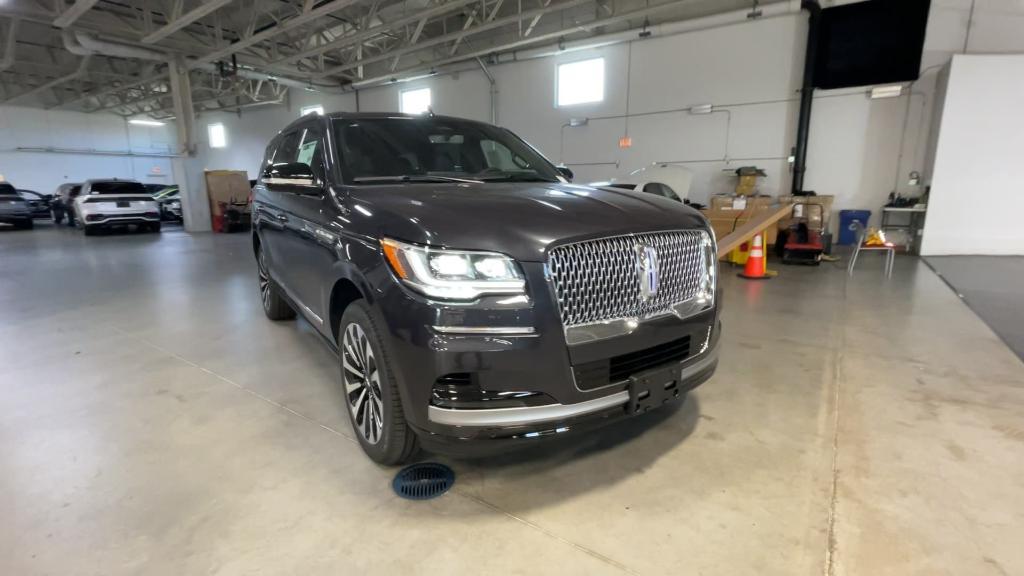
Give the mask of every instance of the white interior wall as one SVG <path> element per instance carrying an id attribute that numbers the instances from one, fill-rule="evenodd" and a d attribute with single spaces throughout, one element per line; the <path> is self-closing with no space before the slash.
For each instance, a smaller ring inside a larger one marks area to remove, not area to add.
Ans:
<path id="1" fill-rule="evenodd" d="M 1024 196 L 1017 167 L 1024 154 L 1024 55 L 958 55 L 953 58 L 949 71 L 936 147 L 934 172 L 921 254 L 1005 254 L 1024 255 L 1024 228 L 1020 224 L 1020 214 L 1024 213 Z"/>
<path id="2" fill-rule="evenodd" d="M 730 192 L 734 181 L 727 171 L 752 163 L 768 171 L 761 192 L 773 195 L 788 192 L 791 180 L 788 158 L 793 147 L 806 28 L 805 14 L 743 22 L 733 25 L 492 66 L 498 89 L 498 123 L 516 132 L 556 162 L 564 162 L 575 170 L 578 182 L 604 180 L 655 162 L 676 162 L 696 172 L 691 199 L 700 202 L 712 194 Z M 977 0 L 971 17 L 971 0 L 933 0 L 920 78 L 900 98 L 869 100 L 865 88 L 815 92 L 805 188 L 836 196 L 835 209 L 872 209 L 875 219 L 891 190 L 910 195 L 920 194 L 929 177 L 926 170 L 932 103 L 938 71 L 954 52 L 967 51 L 1024 51 L 1024 5 L 1006 0 Z M 228 125 L 231 147 L 216 151 L 200 148 L 200 165 L 209 168 L 241 168 L 254 173 L 269 137 L 297 116 L 302 105 L 321 102 L 327 110 L 355 110 L 355 97 L 293 91 L 288 107 L 246 109 L 239 115 L 215 114 L 199 120 L 200 140 L 206 139 L 205 125 L 215 119 Z M 359 102 L 361 111 L 397 110 L 401 91 L 430 86 L 435 113 L 490 120 L 490 89 L 483 73 L 472 69 L 457 74 L 433 77 L 360 91 Z M 556 64 L 597 56 L 606 58 L 606 90 L 603 102 L 562 108 L 555 107 Z M 716 113 L 694 116 L 680 109 L 699 104 L 714 104 Z M 590 117 L 587 126 L 566 128 L 569 118 Z M 628 132 L 634 146 L 620 150 L 617 140 Z M 910 171 L 923 175 L 921 185 L 909 185 Z"/>
<path id="3" fill-rule="evenodd" d="M 761 191 L 773 195 L 786 192 L 791 184 L 788 159 L 795 137 L 798 91 L 802 69 L 806 15 L 794 15 L 743 22 L 733 25 L 493 66 L 498 88 L 498 122 L 523 136 L 555 162 L 564 161 L 575 170 L 579 182 L 603 180 L 657 161 L 677 162 L 696 172 L 691 197 L 695 202 L 732 189 L 732 177 L 725 171 L 753 163 L 769 172 Z M 907 184 L 910 171 L 922 172 L 925 184 L 932 101 L 939 69 L 957 51 L 1024 51 L 1024 5 L 1008 0 L 977 0 L 971 17 L 971 0 L 933 0 L 920 79 L 910 87 L 909 94 L 896 99 L 870 100 L 862 88 L 815 93 L 805 188 L 837 196 L 836 207 L 878 210 L 894 187 L 906 194 L 919 194 L 922 187 Z M 174 150 L 172 126 L 151 128 L 127 125 L 120 117 L 0 106 L 0 133 L 9 145 L 0 151 L 0 172 L 18 185 L 49 191 L 61 182 L 100 176 L 130 177 L 159 182 L 172 179 L 167 159 L 12 152 L 15 146 L 71 147 L 144 152 L 168 152 Z M 297 117 L 302 106 L 321 103 L 328 110 L 356 110 L 355 94 L 334 95 L 292 89 L 286 105 L 244 109 L 239 113 L 206 113 L 197 120 L 198 155 L 186 162 L 187 181 L 201 199 L 203 169 L 243 169 L 254 177 L 266 143 L 280 129 Z M 399 91 L 430 86 L 436 113 L 490 120 L 489 84 L 480 70 L 472 70 L 360 91 L 360 110 L 398 110 Z M 559 108 L 555 106 L 556 64 L 596 56 L 606 57 L 606 95 L 601 103 Z M 222 121 L 228 130 L 229 147 L 210 150 L 205 126 Z M 679 110 L 697 104 L 714 104 L 716 113 L 695 116 Z M 572 128 L 563 126 L 573 117 L 592 118 L 587 126 Z M 628 131 L 633 147 L 620 150 L 617 140 Z M 204 222 L 205 206 L 197 206 L 196 222 Z"/>
<path id="4" fill-rule="evenodd" d="M 63 182 L 79 182 L 91 178 L 117 177 L 155 183 L 172 183 L 170 157 L 149 157 L 142 154 L 171 154 L 174 150 L 175 136 L 171 125 L 155 127 L 132 125 L 120 117 L 107 114 L 87 114 L 70 111 L 46 110 L 22 107 L 2 106 L 0 112 L 0 174 L 17 187 L 51 194 Z M 21 152 L 17 148 L 32 148 L 85 150 L 94 152 Z"/>

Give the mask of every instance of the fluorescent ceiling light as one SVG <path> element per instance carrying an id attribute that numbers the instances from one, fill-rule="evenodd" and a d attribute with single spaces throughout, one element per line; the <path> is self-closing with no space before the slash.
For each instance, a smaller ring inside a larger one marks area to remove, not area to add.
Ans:
<path id="1" fill-rule="evenodd" d="M 130 124 L 150 126 L 162 126 L 166 124 L 160 121 L 143 119 L 132 119 L 128 121 Z"/>
<path id="2" fill-rule="evenodd" d="M 870 98 L 875 99 L 884 98 L 899 97 L 902 93 L 903 86 L 899 84 L 896 85 L 880 86 L 872 88 L 870 92 Z"/>

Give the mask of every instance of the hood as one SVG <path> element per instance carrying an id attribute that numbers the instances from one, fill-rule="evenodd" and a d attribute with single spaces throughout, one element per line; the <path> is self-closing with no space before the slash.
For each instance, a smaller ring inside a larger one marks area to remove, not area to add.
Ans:
<path id="1" fill-rule="evenodd" d="M 353 219 L 365 218 L 377 235 L 418 243 L 456 249 L 483 250 L 504 253 L 520 261 L 544 262 L 549 247 L 568 242 L 600 237 L 659 230 L 707 228 L 706 221 L 700 213 L 675 201 L 642 192 L 601 189 L 569 184 L 547 183 L 429 184 L 412 183 L 352 189 L 352 199 L 355 209 L 349 217 Z"/>

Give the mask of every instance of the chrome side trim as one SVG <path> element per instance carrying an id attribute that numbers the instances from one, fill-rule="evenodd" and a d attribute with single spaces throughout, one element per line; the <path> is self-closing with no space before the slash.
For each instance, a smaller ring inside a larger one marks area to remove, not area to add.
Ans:
<path id="1" fill-rule="evenodd" d="M 484 335 L 492 334 L 508 336 L 511 335 L 524 335 L 531 336 L 536 334 L 535 327 L 478 327 L 456 326 L 431 326 L 434 331 L 444 334 L 461 334 Z"/>
<path id="2" fill-rule="evenodd" d="M 313 180 L 300 178 L 284 178 L 271 177 L 262 179 L 264 184 L 279 185 L 292 185 L 308 187 L 314 187 L 315 183 Z"/>
<path id="3" fill-rule="evenodd" d="M 447 425 L 460 426 L 509 426 L 526 425 L 560 420 L 596 412 L 625 404 L 629 399 L 629 392 L 624 390 L 611 395 L 570 405 L 556 404 L 532 407 L 501 408 L 495 409 L 470 409 L 460 410 L 440 408 L 435 406 L 428 406 L 428 417 L 431 422 Z"/>

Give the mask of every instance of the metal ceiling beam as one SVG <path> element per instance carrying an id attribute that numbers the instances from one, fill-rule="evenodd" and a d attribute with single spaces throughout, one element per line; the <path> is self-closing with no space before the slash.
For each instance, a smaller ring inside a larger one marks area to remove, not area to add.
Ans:
<path id="1" fill-rule="evenodd" d="M 387 81 L 397 76 L 434 68 L 487 56 L 494 53 L 506 52 L 527 46 L 547 42 L 557 42 L 571 34 L 590 31 L 595 28 L 617 24 L 640 18 L 669 9 L 677 8 L 691 0 L 675 0 L 661 4 L 638 9 L 605 18 L 595 20 L 536 36 L 528 37 L 515 41 L 459 55 L 405 68 L 394 73 L 383 75 L 353 83 L 359 87 Z M 345 66 L 359 66 L 360 62 L 354 62 Z M 482 27 L 477 27 L 466 32 L 472 33 Z M 395 55 L 392 53 L 381 56 L 385 58 Z M 526 12 L 522 12 L 523 17 L 529 17 Z"/>
<path id="2" fill-rule="evenodd" d="M 32 96 L 39 94 L 60 85 L 77 79 L 84 75 L 89 62 L 90 57 L 85 55 L 80 62 L 78 69 L 72 73 L 52 80 L 26 92 L 20 93 L 2 102 L 7 104 L 25 97 Z"/>
<path id="3" fill-rule="evenodd" d="M 57 108 L 65 108 L 71 105 L 93 98 L 101 98 L 108 95 L 142 85 L 166 79 L 167 75 L 166 70 L 164 72 L 154 75 L 123 85 L 110 87 L 97 91 L 86 93 L 75 99 L 61 103 Z"/>
<path id="4" fill-rule="evenodd" d="M 161 40 L 169 35 L 174 33 L 234 1 L 232 0 L 206 0 L 202 4 L 177 18 L 169 22 L 160 28 L 142 38 L 141 41 L 146 44 L 152 44 Z"/>
<path id="5" fill-rule="evenodd" d="M 302 12 L 298 15 L 285 20 L 274 26 L 258 32 L 249 34 L 238 41 L 204 56 L 189 64 L 189 67 L 195 67 L 217 61 L 238 51 L 296 28 L 319 18 L 357 3 L 360 0 L 334 0 L 314 8 L 312 2 L 304 2 Z"/>
<path id="6" fill-rule="evenodd" d="M 417 31 L 414 36 L 418 37 L 427 21 L 431 19 L 446 15 L 478 0 L 454 0 L 436 7 L 416 12 L 408 16 L 365 29 L 356 33 L 343 36 L 328 43 L 293 54 L 273 62 L 270 64 L 279 64 L 316 56 L 323 53 L 344 48 L 367 41 L 387 31 L 406 26 L 418 22 Z"/>
<path id="7" fill-rule="evenodd" d="M 99 0 L 76 0 L 75 4 L 57 17 L 52 24 L 59 28 L 65 28 L 72 25 L 76 20 L 95 6 Z"/>
<path id="8" fill-rule="evenodd" d="M 334 75 L 362 66 L 383 61 L 463 38 L 469 36 L 515 24 L 522 18 L 530 18 L 540 14 L 564 10 L 593 2 L 593 0 L 565 0 L 567 1 L 552 4 L 548 6 L 525 11 L 480 24 L 465 30 L 460 30 L 425 40 L 421 40 L 418 44 L 402 46 L 371 57 L 360 59 L 341 65 L 330 68 L 314 75 L 317 79 Z M 677 5 L 688 0 L 678 0 L 670 4 Z M 463 60 L 471 57 L 459 57 Z"/>

